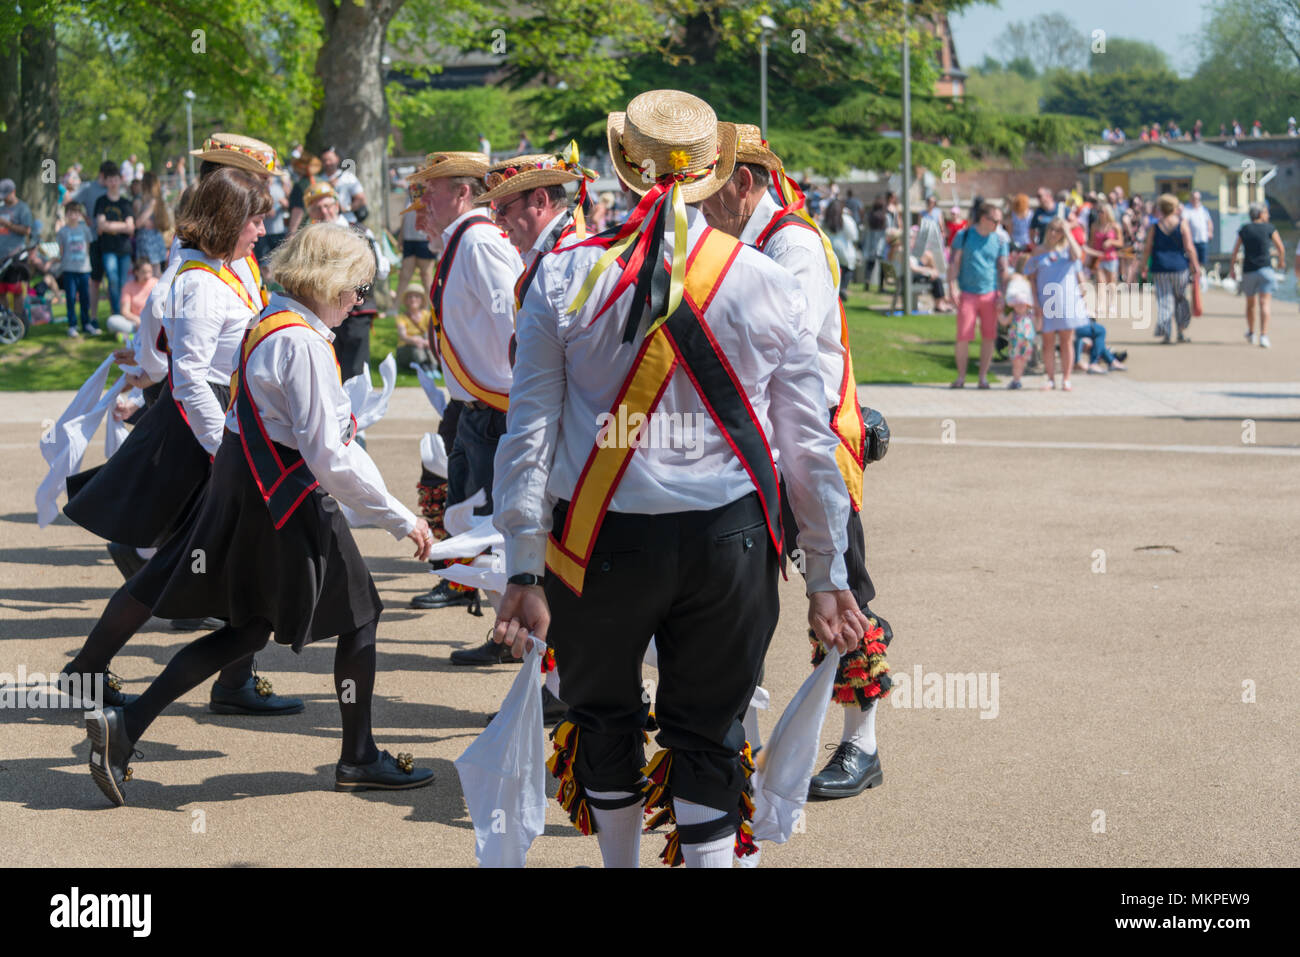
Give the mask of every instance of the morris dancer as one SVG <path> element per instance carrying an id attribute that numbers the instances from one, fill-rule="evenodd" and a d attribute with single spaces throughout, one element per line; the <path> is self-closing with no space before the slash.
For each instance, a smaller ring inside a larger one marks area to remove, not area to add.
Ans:
<path id="1" fill-rule="evenodd" d="M 400 539 L 416 542 L 416 558 L 425 558 L 433 541 L 429 528 L 388 493 L 374 463 L 353 440 L 356 423 L 329 340 L 375 275 L 373 258 L 364 238 L 349 231 L 311 225 L 290 238 L 271 257 L 273 274 L 289 295 L 276 295 L 241 340 L 231 411 L 223 417 L 224 432 L 201 503 L 131 584 L 163 614 L 219 615 L 229 623 L 182 648 L 145 692 L 123 708 L 110 707 L 87 717 L 91 775 L 114 806 L 126 803 L 122 785 L 132 777 L 128 763 L 142 734 L 167 706 L 224 665 L 264 648 L 271 634 L 299 652 L 305 643 L 338 635 L 334 678 L 343 726 L 342 754 L 335 771 L 335 790 L 406 789 L 430 785 L 433 772 L 414 769 L 410 755 L 378 751 L 371 732 L 371 705 L 375 676 L 375 635 L 382 604 L 338 501 Z M 221 557 L 199 571 L 190 560 L 197 549 Z"/>
<path id="2" fill-rule="evenodd" d="M 543 257 L 519 316 L 517 356 L 508 431 L 498 454 L 495 523 L 504 535 L 509 583 L 493 636 L 521 656 L 531 635 L 552 641 L 570 716 L 556 730 L 552 770 L 560 779 L 559 799 L 582 833 L 597 833 L 605 866 L 637 865 L 643 803 L 676 826 L 663 859 L 695 866 L 730 866 L 733 853 L 753 853 L 747 778 L 753 767 L 739 717 L 750 700 L 778 617 L 777 575 L 782 544 L 779 485 L 768 437 L 780 452 L 807 562 L 810 624 L 827 647 L 854 649 L 868 624 L 848 589 L 843 557 L 849 500 L 833 459 L 836 440 L 824 420 L 814 331 L 801 321 L 807 306 L 796 279 L 772 261 L 705 223 L 697 205 L 725 184 L 735 164 L 734 129 L 720 126 L 707 103 L 679 91 L 650 91 L 607 119 L 609 154 L 624 183 L 644 197 L 623 227 Z M 671 443 L 604 442 L 599 424 L 606 413 L 701 423 L 689 454 Z M 649 713 L 639 674 L 650 636 L 657 638 L 660 683 L 655 703 L 661 750 L 647 767 L 642 734 Z"/>
<path id="3" fill-rule="evenodd" d="M 189 518 L 209 477 L 212 458 L 219 445 L 239 343 L 249 322 L 263 306 L 234 272 L 230 264 L 250 256 L 270 204 L 264 178 L 236 164 L 219 166 L 198 183 L 187 213 L 176 225 L 184 246 L 163 310 L 161 345 L 170 357 L 166 386 L 117 453 L 71 497 L 64 510 L 78 524 L 111 541 L 138 547 L 158 546 Z M 154 596 L 133 586 L 144 570 L 140 570 L 111 599 L 84 646 L 65 670 L 75 673 L 100 673 L 151 615 Z M 302 700 L 271 695 L 269 682 L 254 675 L 251 656 L 226 667 L 211 689 L 210 708 L 219 713 L 289 714 L 303 711 Z"/>
<path id="4" fill-rule="evenodd" d="M 427 164 L 410 177 L 415 205 L 426 214 L 416 222 L 431 236 L 440 233 L 444 244 L 431 291 L 433 314 L 431 344 L 443 369 L 451 398 L 460 401 L 449 454 L 446 508 L 465 501 L 482 489 L 486 497 L 485 511 L 492 510 L 493 460 L 499 438 L 505 432 L 505 416 L 512 379 L 508 351 L 514 328 L 513 290 L 523 266 L 517 252 L 491 218 L 476 210 L 473 202 L 484 192 L 488 158 L 479 152 L 431 153 Z M 428 593 L 412 599 L 413 608 L 437 608 L 474 602 L 476 592 L 455 591 L 444 581 Z M 478 664 L 482 649 L 452 652 L 452 664 Z"/>
<path id="5" fill-rule="evenodd" d="M 893 636 L 887 621 L 871 614 L 868 603 L 877 595 L 865 565 L 866 548 L 861 517 L 864 466 L 869 459 L 870 438 L 858 402 L 844 307 L 838 296 L 838 264 L 827 239 L 803 208 L 803 196 L 785 174 L 781 161 L 767 146 L 756 125 L 737 124 L 737 165 L 728 183 L 701 205 L 709 225 L 722 229 L 771 257 L 799 278 L 816 328 L 820 370 L 829 425 L 840 441 L 834 455 L 853 505 L 848 517 L 846 563 L 849 586 L 861 609 L 873 620 L 862 648 L 840 659 L 832 698 L 845 706 L 842 739 L 828 765 L 811 781 L 810 794 L 824 798 L 848 797 L 881 783 L 882 776 L 875 738 L 875 704 L 891 687 L 884 652 Z M 783 519 L 791 551 L 798 524 L 783 498 Z M 811 633 L 814 666 L 822 661 L 826 652 Z M 773 182 L 784 203 L 778 206 L 767 192 Z"/>

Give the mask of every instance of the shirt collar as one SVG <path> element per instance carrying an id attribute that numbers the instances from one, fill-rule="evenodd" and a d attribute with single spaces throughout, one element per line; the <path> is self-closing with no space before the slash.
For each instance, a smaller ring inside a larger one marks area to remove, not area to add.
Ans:
<path id="1" fill-rule="evenodd" d="M 484 210 L 473 206 L 470 210 L 458 217 L 447 227 L 443 230 L 442 235 L 444 246 L 450 241 L 452 235 L 459 226 L 467 219 L 472 216 L 479 215 L 484 215 Z"/>
<path id="2" fill-rule="evenodd" d="M 180 258 L 182 262 L 192 260 L 197 260 L 207 265 L 214 270 L 219 271 L 225 264 L 220 260 L 209 257 L 200 249 L 196 248 L 188 248 L 182 247 L 180 250 Z"/>
<path id="3" fill-rule="evenodd" d="M 551 232 L 556 225 L 561 219 L 569 214 L 568 209 L 563 209 L 558 213 L 542 227 L 542 228 L 536 240 L 530 250 L 539 253 L 545 251 L 544 247 Z"/>
<path id="4" fill-rule="evenodd" d="M 770 223 L 780 208 L 765 189 L 758 204 L 749 218 L 739 237 L 740 242 L 750 245 L 755 245 L 759 237 Z"/>
<path id="5" fill-rule="evenodd" d="M 279 293 L 272 293 L 269 298 L 268 308 L 262 315 L 267 315 L 277 311 L 286 310 L 293 312 L 303 317 L 311 327 L 329 341 L 334 341 L 335 333 L 319 319 L 314 312 L 299 301 Z"/>

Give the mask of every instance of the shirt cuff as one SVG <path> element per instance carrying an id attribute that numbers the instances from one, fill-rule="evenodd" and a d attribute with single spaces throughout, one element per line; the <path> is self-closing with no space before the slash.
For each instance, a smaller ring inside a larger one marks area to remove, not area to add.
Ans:
<path id="1" fill-rule="evenodd" d="M 407 536 L 416 528 L 417 520 L 413 513 L 394 500 L 391 504 L 399 520 L 390 522 L 384 527 L 399 541 Z"/>
<path id="2" fill-rule="evenodd" d="M 844 590 L 848 588 L 847 572 L 843 554 L 828 554 L 805 552 L 804 559 L 805 565 L 804 574 L 807 594 L 811 595 L 815 592 Z"/>
<path id="3" fill-rule="evenodd" d="M 507 537 L 505 542 L 507 576 L 526 573 L 541 576 L 545 574 L 545 560 L 548 536 L 544 531 Z"/>

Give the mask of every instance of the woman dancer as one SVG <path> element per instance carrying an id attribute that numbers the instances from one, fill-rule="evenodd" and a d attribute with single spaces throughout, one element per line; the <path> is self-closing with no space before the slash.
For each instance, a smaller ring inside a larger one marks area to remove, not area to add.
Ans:
<path id="1" fill-rule="evenodd" d="M 356 425 L 329 340 L 357 301 L 363 299 L 374 276 L 373 257 L 364 238 L 349 230 L 309 225 L 276 250 L 271 270 L 287 295 L 276 295 L 244 337 L 224 437 L 213 464 L 213 477 L 192 517 L 132 582 L 156 596 L 156 609 L 163 615 L 218 615 L 230 623 L 182 648 L 144 694 L 124 708 L 109 707 L 87 718 L 91 773 L 100 789 L 116 806 L 125 803 L 121 785 L 130 778 L 127 763 L 141 735 L 165 707 L 230 662 L 261 649 L 274 631 L 277 641 L 300 651 L 304 643 L 338 635 L 334 673 L 343 724 L 342 754 L 335 773 L 336 790 L 407 789 L 431 784 L 432 771 L 414 769 L 409 756 L 378 751 L 371 733 L 371 703 L 375 674 L 375 633 L 382 604 L 338 504 L 339 500 L 395 536 L 416 542 L 416 559 L 425 559 L 433 541 L 428 525 L 392 497 L 367 453 L 351 441 Z M 223 558 L 199 571 L 189 559 L 197 549 Z"/>
<path id="2" fill-rule="evenodd" d="M 225 165 L 202 178 L 178 227 L 182 260 L 168 289 L 159 339 L 169 355 L 169 372 L 162 392 L 119 450 L 71 496 L 64 510 L 74 521 L 108 541 L 146 549 L 161 544 L 188 518 L 210 473 L 210 465 L 220 441 L 239 344 L 248 325 L 262 307 L 229 265 L 249 255 L 263 229 L 262 220 L 270 205 L 264 178 L 247 170 Z M 110 661 L 150 617 L 153 599 L 136 588 L 134 576 L 112 597 L 82 649 L 66 668 L 69 673 L 92 674 L 106 672 Z M 303 702 L 270 694 L 268 682 L 255 680 L 251 657 L 224 670 L 212 689 L 211 710 L 229 714 L 288 714 L 302 711 Z M 104 696 L 107 704 L 124 704 L 127 699 L 111 677 Z"/>

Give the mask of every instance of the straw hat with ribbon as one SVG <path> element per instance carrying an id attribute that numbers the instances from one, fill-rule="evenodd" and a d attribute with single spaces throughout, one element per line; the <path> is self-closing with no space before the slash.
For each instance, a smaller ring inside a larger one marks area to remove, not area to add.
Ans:
<path id="1" fill-rule="evenodd" d="M 474 201 L 476 205 L 485 205 L 499 201 L 505 197 L 537 188 L 574 182 L 581 182 L 575 200 L 575 230 L 580 238 L 585 238 L 585 227 L 582 210 L 587 194 L 588 183 L 596 179 L 598 174 L 579 165 L 579 153 L 576 141 L 572 141 L 563 153 L 522 155 L 490 165 L 483 180 L 488 189 Z"/>
<path id="2" fill-rule="evenodd" d="M 712 195 L 728 181 L 734 168 L 736 140 L 734 125 L 718 123 L 715 112 L 704 100 L 677 90 L 654 90 L 637 95 L 624 111 L 608 115 L 607 138 L 610 157 L 622 181 L 642 199 L 612 239 L 598 236 L 585 242 L 607 248 L 584 282 L 568 312 L 576 312 L 585 302 L 600 275 L 628 251 L 627 265 L 598 315 L 602 314 L 633 282 L 644 292 L 633 300 L 646 303 L 652 317 L 646 335 L 653 333 L 681 303 L 685 277 L 687 234 L 685 204 L 698 202 Z M 674 231 L 674 248 L 666 297 L 653 276 L 662 270 L 663 237 L 670 224 Z M 624 331 L 624 341 L 632 342 L 643 312 L 634 307 Z"/>
<path id="3" fill-rule="evenodd" d="M 192 150 L 191 154 L 201 160 L 232 166 L 264 176 L 279 172 L 278 158 L 275 149 L 262 141 L 233 133 L 214 133 L 205 140 L 201 149 Z"/>
<path id="4" fill-rule="evenodd" d="M 435 179 L 465 176 L 480 179 L 486 174 L 489 164 L 489 157 L 482 152 L 470 151 L 446 151 L 427 154 L 425 165 L 410 176 L 408 181 L 412 202 L 402 210 L 402 214 L 422 209 L 422 197 L 428 181 Z"/>
<path id="5" fill-rule="evenodd" d="M 771 150 L 759 127 L 751 124 L 734 124 L 737 138 L 736 162 L 759 165 L 768 170 L 772 177 L 772 185 L 778 195 L 783 213 L 795 213 L 818 232 L 825 251 L 835 287 L 839 288 L 840 276 L 838 260 L 829 239 L 807 210 L 804 194 L 786 172 L 780 157 Z"/>
<path id="6" fill-rule="evenodd" d="M 337 200 L 337 194 L 333 186 L 327 180 L 321 180 L 312 184 L 304 194 L 303 201 L 305 207 L 309 207 L 323 199 L 330 198 Z"/>

